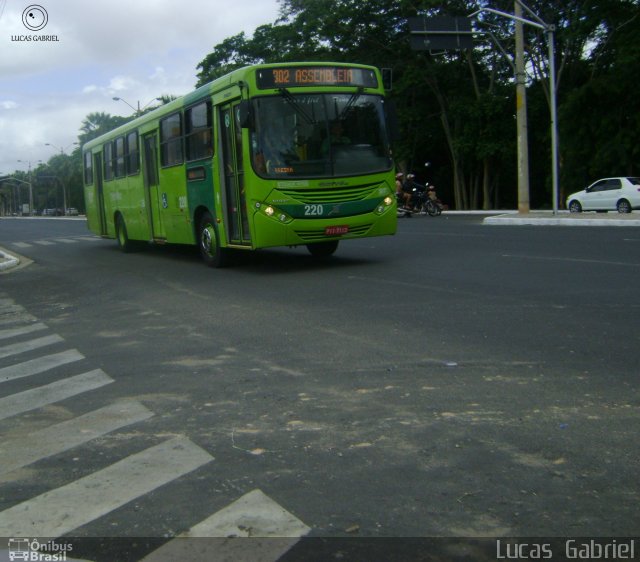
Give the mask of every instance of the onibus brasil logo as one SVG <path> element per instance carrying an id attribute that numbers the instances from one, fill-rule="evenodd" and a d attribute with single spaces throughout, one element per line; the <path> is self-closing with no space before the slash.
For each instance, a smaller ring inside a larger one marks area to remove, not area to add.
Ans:
<path id="1" fill-rule="evenodd" d="M 63 562 L 67 560 L 67 552 L 71 552 L 73 548 L 71 544 L 63 544 L 52 542 L 41 542 L 36 539 L 24 538 L 10 538 L 8 541 L 9 559 L 11 562 L 15 561 L 36 562 Z"/>

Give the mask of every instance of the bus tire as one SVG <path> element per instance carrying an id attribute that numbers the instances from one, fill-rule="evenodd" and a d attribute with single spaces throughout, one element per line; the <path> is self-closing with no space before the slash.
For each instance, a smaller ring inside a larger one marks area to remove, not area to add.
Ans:
<path id="1" fill-rule="evenodd" d="M 330 241 L 311 244 L 307 244 L 307 248 L 313 257 L 321 258 L 325 258 L 331 256 L 337 249 L 339 241 L 335 240 L 336 241 Z"/>
<path id="2" fill-rule="evenodd" d="M 217 228 L 210 213 L 206 211 L 201 218 L 198 229 L 198 241 L 200 253 L 203 260 L 207 266 L 218 268 L 225 266 L 227 250 L 221 248 Z"/>
<path id="3" fill-rule="evenodd" d="M 117 214 L 115 223 L 117 243 L 120 249 L 123 253 L 129 253 L 133 251 L 133 243 L 128 237 L 126 226 L 123 216 L 121 214 Z"/>

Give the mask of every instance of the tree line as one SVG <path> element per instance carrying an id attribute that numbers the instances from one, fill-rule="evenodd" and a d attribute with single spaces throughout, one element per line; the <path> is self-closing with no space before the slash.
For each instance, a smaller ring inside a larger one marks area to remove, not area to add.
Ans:
<path id="1" fill-rule="evenodd" d="M 393 148 L 398 167 L 438 186 L 439 194 L 457 209 L 517 208 L 516 103 L 513 63 L 515 25 L 509 20 L 482 9 L 486 8 L 513 13 L 514 1 L 430 0 L 281 0 L 278 21 L 259 27 L 251 38 L 242 33 L 223 40 L 199 63 L 198 86 L 238 67 L 258 62 L 307 60 L 359 62 L 393 70 L 393 88 L 389 94 L 399 109 L 401 137 Z M 545 22 L 555 25 L 558 115 L 560 147 L 560 199 L 603 176 L 640 174 L 640 101 L 636 84 L 640 69 L 640 0 L 526 0 L 526 5 Z M 548 70 L 546 37 L 534 28 L 525 26 L 531 208 L 551 208 L 551 155 Z M 467 16 L 480 11 L 474 22 L 474 49 L 458 52 L 418 52 L 410 49 L 408 18 L 418 16 Z"/>
<path id="2" fill-rule="evenodd" d="M 513 13 L 513 0 L 281 0 L 278 20 L 258 27 L 250 38 L 244 32 L 224 39 L 197 65 L 197 87 L 236 69 L 254 63 L 296 61 L 330 61 L 368 64 L 392 70 L 393 82 L 389 95 L 397 107 L 401 138 L 393 145 L 397 167 L 437 186 L 440 196 L 454 209 L 517 208 L 516 100 L 513 64 L 514 30 L 513 22 L 483 8 Z M 640 0 L 525 0 L 525 4 L 544 21 L 555 26 L 560 179 L 560 206 L 567 194 L 583 188 L 599 177 L 640 174 L 640 100 L 637 85 L 640 69 Z M 546 37 L 533 27 L 525 26 L 531 209 L 552 207 L 548 67 Z M 463 51 L 412 51 L 407 20 L 415 16 L 466 16 L 478 12 L 474 20 L 474 48 Z M 83 209 L 80 148 L 69 156 L 57 155 L 46 164 L 48 172 L 35 175 L 64 177 L 69 190 L 69 205 Z M 125 118 L 95 112 L 84 119 L 78 140 L 81 144 L 125 122 Z M 59 186 L 50 178 L 52 194 Z M 6 187 L 0 187 L 0 199 L 6 192 Z"/>

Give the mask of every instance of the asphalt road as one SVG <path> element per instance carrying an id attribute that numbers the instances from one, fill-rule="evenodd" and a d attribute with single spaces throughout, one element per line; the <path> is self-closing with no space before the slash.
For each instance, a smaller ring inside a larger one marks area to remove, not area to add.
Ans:
<path id="1" fill-rule="evenodd" d="M 162 247 L 124 255 L 113 242 L 92 237 L 81 220 L 0 220 L 0 245 L 34 262 L 0 276 L 0 389 L 0 401 L 69 376 L 100 370 L 111 381 L 60 401 L 0 419 L 0 432 L 18 447 L 34 433 L 87 416 L 124 419 L 62 450 L 43 448 L 20 464 L 0 463 L 0 525 L 17 507 L 54 489 L 62 499 L 74 483 L 141 454 L 174 439 L 185 467 L 132 496 L 51 532 L 77 537 L 170 537 L 187 530 L 257 488 L 300 523 L 300 533 L 315 537 L 621 537 L 639 534 L 639 307 L 640 235 L 635 228 L 486 226 L 479 217 L 446 217 L 401 220 L 397 236 L 343 243 L 331 260 L 317 262 L 303 249 L 278 249 L 240 256 L 231 269 L 208 270 L 192 249 Z M 2 381 L 14 368 L 44 355 L 69 358 L 69 362 Z M 7 330 L 44 323 L 39 332 L 11 336 Z M 37 349 L 14 347 L 38 339 Z"/>

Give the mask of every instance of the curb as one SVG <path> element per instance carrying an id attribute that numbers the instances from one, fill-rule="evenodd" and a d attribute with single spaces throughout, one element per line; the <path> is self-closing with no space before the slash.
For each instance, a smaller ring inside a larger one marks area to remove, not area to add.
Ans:
<path id="1" fill-rule="evenodd" d="M 483 224 L 492 225 L 509 225 L 560 226 L 598 226 L 621 227 L 636 227 L 640 226 L 640 217 L 631 215 L 609 215 L 601 215 L 594 213 L 571 213 L 565 212 L 555 215 L 548 213 L 532 213 L 526 214 L 510 213 L 487 217 L 483 219 Z"/>

